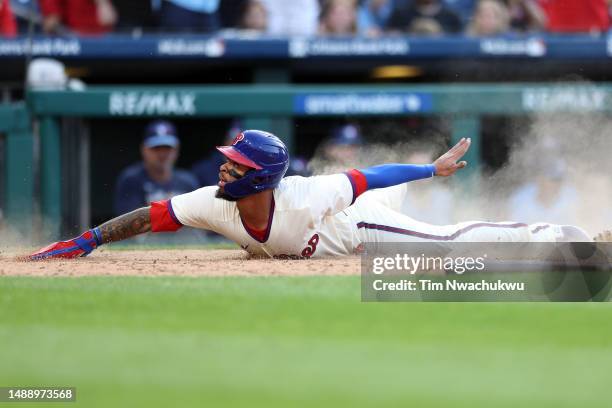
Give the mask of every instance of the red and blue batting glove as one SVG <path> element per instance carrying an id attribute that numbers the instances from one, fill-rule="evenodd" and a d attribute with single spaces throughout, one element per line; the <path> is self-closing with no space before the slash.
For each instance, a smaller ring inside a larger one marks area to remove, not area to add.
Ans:
<path id="1" fill-rule="evenodd" d="M 98 227 L 87 231 L 78 237 L 65 241 L 56 242 L 32 254 L 28 258 L 31 260 L 40 260 L 58 258 L 69 259 L 86 256 L 103 243 L 101 233 Z"/>

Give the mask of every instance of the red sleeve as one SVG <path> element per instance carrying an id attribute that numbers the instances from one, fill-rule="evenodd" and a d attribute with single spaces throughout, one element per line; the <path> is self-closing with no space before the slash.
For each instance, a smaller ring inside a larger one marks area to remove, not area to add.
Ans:
<path id="1" fill-rule="evenodd" d="M 42 14 L 45 16 L 52 15 L 56 15 L 61 16 L 61 8 L 60 1 L 62 0 L 40 0 L 39 5 L 41 9 Z"/>
<path id="2" fill-rule="evenodd" d="M 0 0 L 0 34 L 11 37 L 17 35 L 17 28 L 15 20 L 11 9 L 9 0 Z"/>
<path id="3" fill-rule="evenodd" d="M 367 180 L 365 176 L 357 169 L 353 169 L 345 173 L 349 179 L 353 188 L 353 198 L 352 203 L 363 193 L 367 190 Z"/>
<path id="4" fill-rule="evenodd" d="M 182 227 L 182 225 L 178 220 L 173 212 L 172 205 L 170 200 L 164 200 L 151 203 L 150 215 L 151 221 L 151 232 L 172 232 L 176 231 Z"/>

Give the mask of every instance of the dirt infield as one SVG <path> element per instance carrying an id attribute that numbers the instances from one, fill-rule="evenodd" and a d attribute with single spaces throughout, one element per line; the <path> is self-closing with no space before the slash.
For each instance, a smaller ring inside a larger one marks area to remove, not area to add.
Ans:
<path id="1" fill-rule="evenodd" d="M 353 257 L 333 259 L 297 260 L 250 259 L 242 250 L 108 250 L 102 248 L 87 257 L 74 260 L 57 260 L 33 262 L 18 261 L 14 257 L 29 251 L 12 250 L 0 250 L 0 276 L 102 276 L 106 275 L 125 276 L 286 276 L 309 275 L 357 275 L 360 270 L 360 257 Z"/>

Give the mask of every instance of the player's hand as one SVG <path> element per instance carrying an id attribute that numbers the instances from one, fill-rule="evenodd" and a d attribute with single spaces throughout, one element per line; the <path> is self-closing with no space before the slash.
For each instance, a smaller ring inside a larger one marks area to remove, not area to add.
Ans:
<path id="1" fill-rule="evenodd" d="M 66 241 L 55 242 L 26 257 L 26 260 L 34 261 L 57 258 L 69 259 L 86 256 L 100 245 L 99 239 L 94 231 L 95 230 L 89 230 L 80 236 Z"/>
<path id="2" fill-rule="evenodd" d="M 435 171 L 435 176 L 451 176 L 458 170 L 465 167 L 468 163 L 465 161 L 459 161 L 465 154 L 469 148 L 471 143 L 471 138 L 462 138 L 458 143 L 447 152 L 434 161 Z"/>

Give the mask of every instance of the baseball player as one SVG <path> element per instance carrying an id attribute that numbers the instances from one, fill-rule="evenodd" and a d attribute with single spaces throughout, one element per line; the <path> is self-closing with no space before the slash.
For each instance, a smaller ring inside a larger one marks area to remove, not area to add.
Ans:
<path id="1" fill-rule="evenodd" d="M 28 256 L 32 260 L 86 256 L 99 246 L 148 232 L 176 231 L 184 225 L 214 231 L 234 241 L 250 254 L 278 258 L 292 257 L 310 258 L 351 254 L 365 242 L 456 241 L 484 242 L 489 241 L 527 242 L 532 241 L 589 241 L 588 236 L 577 227 L 546 224 L 528 224 L 513 222 L 469 222 L 445 226 L 435 226 L 419 222 L 399 212 L 401 189 L 406 182 L 437 176 L 444 177 L 452 175 L 468 163 L 460 160 L 469 148 L 471 140 L 465 138 L 432 163 L 427 165 L 385 164 L 339 174 L 305 177 L 296 176 L 283 178 L 289 164 L 288 152 L 282 141 L 272 134 L 257 130 L 247 130 L 238 134 L 231 145 L 217 147 L 227 160 L 220 168 L 218 185 L 205 187 L 127 213 L 88 231 L 73 239 L 54 243 Z"/>

